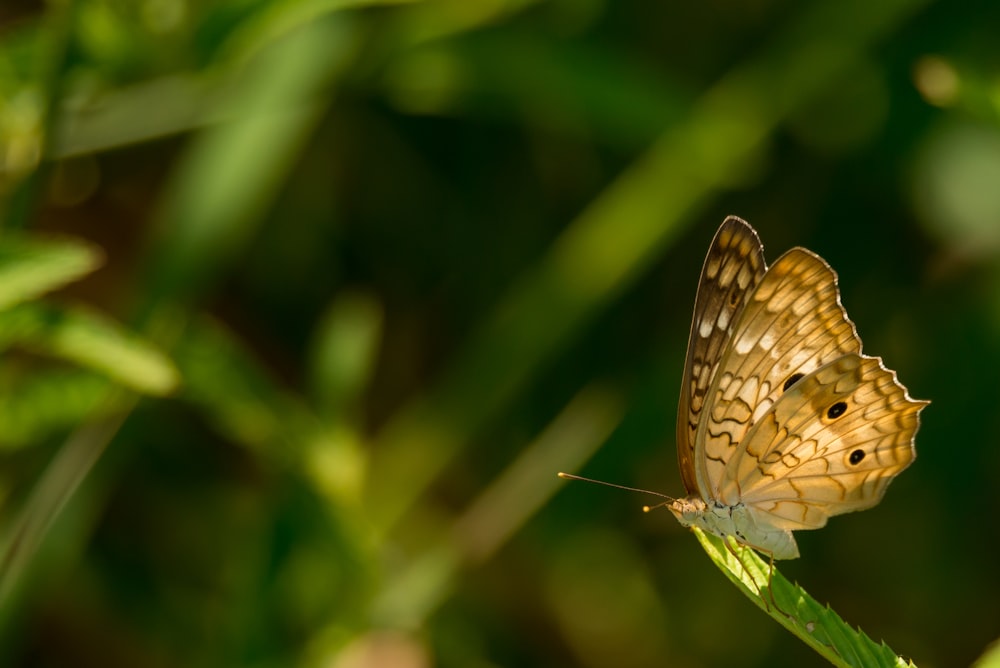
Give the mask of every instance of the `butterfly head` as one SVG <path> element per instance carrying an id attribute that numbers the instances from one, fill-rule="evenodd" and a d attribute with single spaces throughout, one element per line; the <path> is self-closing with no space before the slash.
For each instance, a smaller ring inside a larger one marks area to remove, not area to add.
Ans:
<path id="1" fill-rule="evenodd" d="M 682 525 L 686 527 L 691 526 L 698 523 L 700 518 L 705 516 L 707 509 L 705 501 L 698 497 L 693 496 L 674 500 L 670 503 L 666 505 Z"/>

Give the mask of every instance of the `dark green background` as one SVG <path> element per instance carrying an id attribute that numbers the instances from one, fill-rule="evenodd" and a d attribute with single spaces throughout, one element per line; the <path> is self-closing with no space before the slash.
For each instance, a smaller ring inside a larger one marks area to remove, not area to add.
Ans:
<path id="1" fill-rule="evenodd" d="M 796 244 L 818 252 L 839 272 L 842 298 L 870 354 L 881 356 L 917 398 L 932 400 L 917 438 L 918 457 L 876 508 L 797 535 L 803 557 L 779 568 L 850 622 L 925 667 L 969 665 L 1000 633 L 997 527 L 1000 514 L 1000 46 L 1000 6 L 992 2 L 658 2 L 587 0 L 322 1 L 318 0 L 5 0 L 0 11 L 0 211 L 6 235 L 61 232 L 101 246 L 105 266 L 54 298 L 103 311 L 167 353 L 182 380 L 170 395 L 139 398 L 80 385 L 73 366 L 14 346 L 0 358 L 0 526 L 7 537 L 49 465 L 83 431 L 112 422 L 99 460 L 60 511 L 0 608 L 0 664 L 25 666 L 802 666 L 820 659 L 746 601 L 667 512 L 640 513 L 650 497 L 557 480 L 557 470 L 680 495 L 673 440 L 676 401 L 698 271 L 715 229 L 727 213 L 741 215 L 759 230 L 769 261 Z"/>

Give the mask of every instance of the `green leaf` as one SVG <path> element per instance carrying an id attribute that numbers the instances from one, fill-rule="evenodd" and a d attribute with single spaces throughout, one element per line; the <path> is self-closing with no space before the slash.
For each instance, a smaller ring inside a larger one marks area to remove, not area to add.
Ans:
<path id="1" fill-rule="evenodd" d="M 305 438 L 302 434 L 314 431 L 315 421 L 296 397 L 274 380 L 237 336 L 220 323 L 208 318 L 193 321 L 175 346 L 175 358 L 186 380 L 180 398 L 193 404 L 204 412 L 206 418 L 227 438 L 254 451 L 294 457 Z"/>
<path id="2" fill-rule="evenodd" d="M 316 327 L 309 355 L 311 382 L 321 414 L 341 419 L 356 405 L 370 381 L 373 374 L 382 334 L 383 320 L 382 307 L 372 295 L 359 292 L 349 291 L 334 300 Z"/>
<path id="3" fill-rule="evenodd" d="M 983 655 L 978 658 L 973 664 L 973 668 L 1000 668 L 1000 640 L 993 642 L 986 650 Z"/>
<path id="4" fill-rule="evenodd" d="M 121 410 L 121 402 L 115 398 L 114 386 L 106 379 L 92 372 L 78 369 L 46 369 L 11 378 L 6 375 L 0 379 L 0 423 L 4 426 L 0 437 L 0 451 L 13 451 L 33 445 L 60 432 L 66 432 L 86 422 L 103 419 Z"/>
<path id="5" fill-rule="evenodd" d="M 14 344 L 40 353 L 72 362 L 100 373 L 132 390 L 146 394 L 165 395 L 172 391 L 179 383 L 179 374 L 172 361 L 150 343 L 127 331 L 110 319 L 89 309 L 45 304 L 29 304 L 0 314 L 0 348 Z"/>
<path id="6" fill-rule="evenodd" d="M 185 379 L 181 400 L 191 403 L 225 437 L 270 461 L 305 473 L 307 482 L 329 499 L 352 508 L 360 492 L 366 465 L 365 453 L 360 446 L 360 436 L 347 425 L 328 423 L 318 417 L 298 395 L 282 385 L 237 336 L 223 325 L 208 318 L 201 318 L 191 324 L 175 348 L 175 357 Z"/>
<path id="7" fill-rule="evenodd" d="M 725 543 L 723 539 L 696 529 L 692 529 L 710 558 L 737 587 L 756 605 L 835 666 L 850 667 L 856 666 L 896 668 L 915 665 L 909 661 L 900 657 L 883 643 L 876 643 L 864 633 L 849 626 L 828 606 L 820 604 L 798 585 L 790 582 L 770 563 L 764 560 L 751 548 Z"/>
<path id="8" fill-rule="evenodd" d="M 102 252 L 94 245 L 69 237 L 42 238 L 8 234 L 0 238 L 0 309 L 7 308 L 63 286 L 93 271 L 102 261 Z"/>

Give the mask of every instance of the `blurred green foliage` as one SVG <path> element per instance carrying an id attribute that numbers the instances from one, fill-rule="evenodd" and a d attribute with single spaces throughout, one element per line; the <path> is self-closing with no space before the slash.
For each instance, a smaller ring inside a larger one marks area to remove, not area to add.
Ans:
<path id="1" fill-rule="evenodd" d="M 641 514 L 642 497 L 560 482 L 558 469 L 677 495 L 673 418 L 696 281 L 706 247 L 724 214 L 739 214 L 760 230 L 769 260 L 795 244 L 817 251 L 839 271 L 844 302 L 872 354 L 881 355 L 917 398 L 933 399 L 916 442 L 919 456 L 877 508 L 798 536 L 803 557 L 781 569 L 849 621 L 921 665 L 969 665 L 1000 635 L 994 518 L 998 516 L 1000 323 L 1000 5 L 984 2 L 663 3 L 587 0 L 5 0 L 0 11 L 0 658 L 3 665 L 198 666 L 797 666 L 817 661 L 811 650 L 747 604 L 668 514 Z"/>

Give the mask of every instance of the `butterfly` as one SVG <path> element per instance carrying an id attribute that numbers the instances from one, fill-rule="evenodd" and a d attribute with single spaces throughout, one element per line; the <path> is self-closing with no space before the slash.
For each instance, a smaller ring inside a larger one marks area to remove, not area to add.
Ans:
<path id="1" fill-rule="evenodd" d="M 894 372 L 884 367 L 880 358 L 863 355 L 861 340 L 841 304 L 836 273 L 821 257 L 803 248 L 791 248 L 768 268 L 757 232 L 746 222 L 732 215 L 722 223 L 707 253 L 697 292 L 679 404 L 676 435 L 680 473 L 688 496 L 665 504 L 684 526 L 698 528 L 755 549 L 776 559 L 791 559 L 800 556 L 792 531 L 821 528 L 831 516 L 870 508 L 880 501 L 889 483 L 915 459 L 914 437 L 919 425 L 919 412 L 930 402 L 911 399 Z"/>

